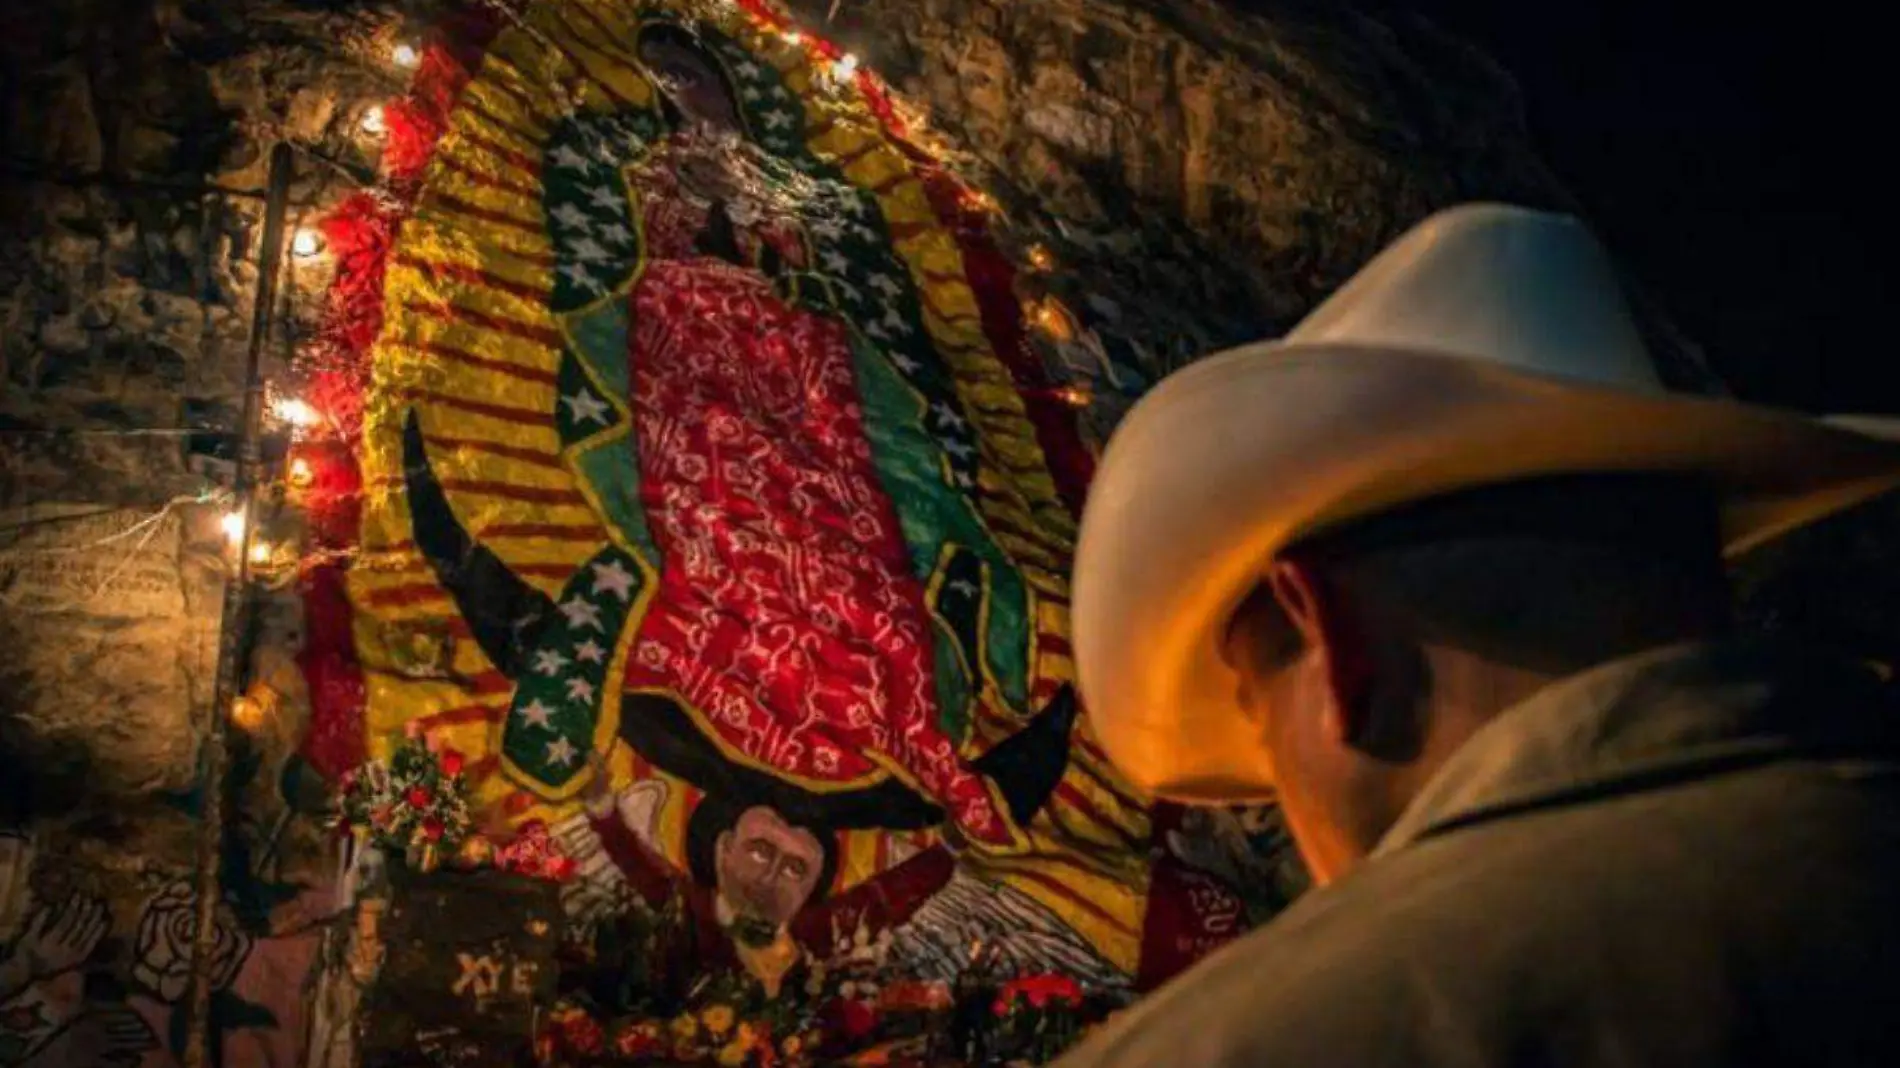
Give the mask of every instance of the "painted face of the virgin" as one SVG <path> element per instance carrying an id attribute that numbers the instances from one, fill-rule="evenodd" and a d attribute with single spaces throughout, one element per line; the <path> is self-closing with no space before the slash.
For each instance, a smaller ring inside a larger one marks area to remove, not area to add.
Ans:
<path id="1" fill-rule="evenodd" d="M 662 37 L 643 40 L 639 47 L 640 58 L 654 76 L 668 87 L 670 96 L 689 121 L 708 125 L 722 131 L 739 131 L 741 127 L 737 107 L 728 90 L 726 81 L 713 60 L 698 50 Z"/>
<path id="2" fill-rule="evenodd" d="M 719 893 L 736 908 L 752 916 L 781 925 L 790 922 L 816 890 L 824 856 L 822 843 L 810 831 L 790 826 L 771 808 L 756 806 L 742 813 L 732 829 L 719 836 L 715 853 Z"/>

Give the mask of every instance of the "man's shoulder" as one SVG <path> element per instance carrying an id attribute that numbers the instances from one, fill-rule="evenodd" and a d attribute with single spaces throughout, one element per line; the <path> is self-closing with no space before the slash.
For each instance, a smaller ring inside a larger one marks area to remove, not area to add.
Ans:
<path id="1" fill-rule="evenodd" d="M 1407 885 L 1412 858 L 1397 857 L 1343 884 L 1309 894 L 1276 919 L 1236 941 L 1143 1000 L 1064 1061 L 1064 1068 L 1125 1068 L 1192 1064 L 1203 1068 L 1274 1063 L 1425 1063 L 1409 1047 L 1416 1036 L 1406 1022 L 1416 1005 L 1421 962 L 1441 956 L 1438 931 L 1444 929 L 1428 902 L 1437 895 L 1429 885 Z"/>
<path id="2" fill-rule="evenodd" d="M 1348 878 L 1304 898 L 1271 923 L 1231 945 L 1147 1000 L 1065 1066 L 1071 1068 L 1288 1063 L 1508 1063 L 1513 1041 L 1591 1041 L 1589 1029 L 1567 1037 L 1562 1028 L 1618 1018 L 1619 1002 L 1649 986 L 1662 997 L 1690 973 L 1717 985 L 1734 966 L 1738 941 L 1756 943 L 1767 955 L 1741 954 L 1798 975 L 1826 965 L 1827 946 L 1788 960 L 1775 946 L 1813 941 L 1788 935 L 1813 928 L 1808 916 L 1816 900 L 1827 900 L 1843 937 L 1878 929 L 1900 935 L 1900 925 L 1874 915 L 1881 892 L 1900 890 L 1900 862 L 1867 859 L 1880 851 L 1867 837 L 1836 850 L 1825 841 L 1868 833 L 1900 850 L 1900 820 L 1874 820 L 1873 809 L 1893 810 L 1891 789 L 1876 789 L 1886 802 L 1855 812 L 1863 790 L 1809 771 L 1770 772 L 1543 809 L 1428 837 L 1371 862 Z M 1746 894 L 1735 893 L 1735 872 L 1752 873 Z M 1717 1034 L 1721 1019 L 1695 1020 Z M 1618 1023 L 1642 1032 L 1640 1018 Z M 1535 1020 L 1536 1035 L 1515 1033 Z"/>

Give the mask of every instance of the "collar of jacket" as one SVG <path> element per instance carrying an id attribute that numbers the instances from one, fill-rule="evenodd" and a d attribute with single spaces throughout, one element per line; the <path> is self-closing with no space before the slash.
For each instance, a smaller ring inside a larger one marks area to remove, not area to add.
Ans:
<path id="1" fill-rule="evenodd" d="M 1448 831 L 1522 812 L 1638 790 L 1799 755 L 1890 760 L 1900 756 L 1900 715 L 1893 714 L 1879 678 L 1863 665 L 1843 657 L 1765 638 L 1669 646 L 1613 661 L 1553 684 L 1484 725 L 1435 775 L 1373 852 L 1376 857 Z"/>

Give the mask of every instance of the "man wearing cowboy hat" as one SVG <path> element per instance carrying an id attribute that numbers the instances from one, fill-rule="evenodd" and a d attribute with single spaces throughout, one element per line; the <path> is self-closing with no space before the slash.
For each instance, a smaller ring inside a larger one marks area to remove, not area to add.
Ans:
<path id="1" fill-rule="evenodd" d="M 1063 1061 L 1074 1066 L 1900 1063 L 1900 1015 L 1889 993 L 1900 966 L 1900 730 L 1877 677 L 1854 660 L 1733 632 L 1721 558 L 1900 484 L 1900 446 L 1866 433 L 1731 402 L 1665 392 L 1638 338 L 1602 249 L 1575 220 L 1497 205 L 1445 211 L 1400 239 L 1282 341 L 1207 359 L 1164 382 L 1133 410 L 1108 447 L 1085 513 L 1073 588 L 1079 682 L 1105 750 L 1134 781 L 1162 797 L 1214 805 L 1277 800 L 1321 889 L 1130 1011 Z"/>

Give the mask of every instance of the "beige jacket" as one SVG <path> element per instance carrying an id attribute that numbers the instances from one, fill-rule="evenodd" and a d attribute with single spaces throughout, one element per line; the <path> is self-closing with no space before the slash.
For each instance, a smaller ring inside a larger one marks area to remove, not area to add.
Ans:
<path id="1" fill-rule="evenodd" d="M 1358 872 L 1318 892 L 1153 995 L 1058 1063 L 1064 1068 L 1387 1065 L 1900 1065 L 1900 715 L 1871 673 L 1850 662 L 1782 646 L 1742 642 L 1669 648 L 1598 668 L 1553 686 L 1489 724 L 1455 755 Z"/>

